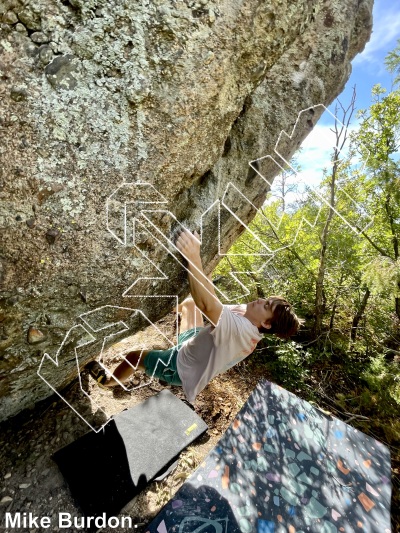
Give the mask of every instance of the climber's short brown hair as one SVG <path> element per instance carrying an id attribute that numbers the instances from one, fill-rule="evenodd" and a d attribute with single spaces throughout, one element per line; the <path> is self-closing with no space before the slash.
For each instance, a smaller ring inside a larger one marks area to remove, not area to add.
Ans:
<path id="1" fill-rule="evenodd" d="M 281 296 L 270 296 L 268 299 L 272 308 L 273 316 L 270 321 L 271 327 L 268 329 L 261 326 L 259 329 L 260 333 L 267 334 L 273 334 L 282 339 L 287 339 L 296 334 L 302 322 L 296 315 L 293 310 L 292 306 L 286 299 Z"/>

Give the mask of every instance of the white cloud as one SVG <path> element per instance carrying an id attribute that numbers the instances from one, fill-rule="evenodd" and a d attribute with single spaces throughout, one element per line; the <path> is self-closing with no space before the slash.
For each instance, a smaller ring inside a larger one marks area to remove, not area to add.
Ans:
<path id="1" fill-rule="evenodd" d="M 290 188 L 292 192 L 287 192 L 285 197 L 287 205 L 295 204 L 303 199 L 306 190 L 317 190 L 324 176 L 324 169 L 330 174 L 332 167 L 332 159 L 333 150 L 336 144 L 335 123 L 335 117 L 332 112 L 328 111 L 323 114 L 320 122 L 316 125 L 303 142 L 301 146 L 301 150 L 295 153 L 294 170 L 299 169 L 294 175 L 290 170 L 286 172 L 286 189 Z M 267 200 L 267 204 L 274 201 L 281 196 L 281 191 L 280 178 L 276 177 L 271 188 L 271 193 Z M 359 121 L 355 117 L 347 129 L 347 136 L 359 129 Z M 349 139 L 341 152 L 341 156 L 346 157 L 348 153 L 349 143 Z M 361 166 L 362 162 L 355 159 L 352 163 L 355 168 Z M 338 131 L 342 126 L 341 122 L 338 118 L 337 125 Z M 296 187 L 293 191 L 293 185 Z"/>
<path id="2" fill-rule="evenodd" d="M 304 141 L 301 146 L 301 151 L 297 152 L 296 157 L 296 163 L 295 168 L 298 164 L 300 168 L 295 176 L 288 176 L 288 180 L 287 185 L 296 184 L 296 191 L 287 194 L 286 200 L 288 204 L 300 200 L 306 188 L 317 189 L 323 178 L 323 172 L 325 168 L 329 174 L 333 165 L 331 159 L 336 142 L 335 132 L 332 130 L 334 125 L 333 118 L 329 113 L 330 124 L 317 124 Z M 276 178 L 271 189 L 273 196 L 269 201 L 273 201 L 276 196 L 280 197 L 279 190 L 279 178 Z M 357 120 L 348 127 L 348 134 L 358 129 Z M 342 156 L 346 156 L 348 151 L 348 142 L 343 149 Z M 360 162 L 354 161 L 355 166 L 359 166 Z"/>
<path id="3" fill-rule="evenodd" d="M 322 169 L 331 167 L 331 158 L 336 142 L 335 133 L 333 130 L 333 124 L 329 125 L 323 125 L 317 124 L 312 131 L 303 142 L 301 146 L 302 150 L 298 154 L 296 158 L 301 168 L 301 173 L 304 177 L 306 183 L 315 182 L 318 174 L 322 178 Z M 356 121 L 348 127 L 348 135 L 357 130 L 358 124 Z M 344 147 L 343 154 L 346 155 L 348 147 L 348 141 L 346 146 Z M 337 128 L 340 128 L 340 123 Z"/>

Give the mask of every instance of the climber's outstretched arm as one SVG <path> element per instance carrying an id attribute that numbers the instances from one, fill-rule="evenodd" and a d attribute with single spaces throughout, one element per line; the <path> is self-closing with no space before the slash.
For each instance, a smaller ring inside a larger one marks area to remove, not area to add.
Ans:
<path id="1" fill-rule="evenodd" d="M 213 284 L 204 273 L 200 253 L 200 245 L 199 236 L 196 231 L 193 235 L 189 230 L 184 230 L 178 237 L 176 245 L 181 254 L 185 257 L 188 262 L 189 278 L 189 282 L 191 293 L 196 305 L 207 317 L 213 325 L 217 324 L 223 308 L 222 304 L 216 295 Z"/>

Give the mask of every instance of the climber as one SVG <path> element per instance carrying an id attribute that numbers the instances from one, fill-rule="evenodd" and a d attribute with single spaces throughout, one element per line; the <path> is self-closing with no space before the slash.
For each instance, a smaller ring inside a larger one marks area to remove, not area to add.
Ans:
<path id="1" fill-rule="evenodd" d="M 124 361 L 116 368 L 110 378 L 99 362 L 93 361 L 86 366 L 93 378 L 103 387 L 112 387 L 126 381 L 136 369 L 143 370 L 147 375 L 156 377 L 172 385 L 178 385 L 182 387 L 189 402 L 193 403 L 196 397 L 216 375 L 220 374 L 241 361 L 254 351 L 263 334 L 270 333 L 282 338 L 289 338 L 297 332 L 300 322 L 289 303 L 281 296 L 272 296 L 267 299 L 259 299 L 243 305 L 223 305 L 217 297 L 211 280 L 204 274 L 201 260 L 199 235 L 186 230 L 179 234 L 176 244 L 177 249 L 188 262 L 189 282 L 191 297 L 183 301 L 176 310 L 181 313 L 181 320 L 177 346 L 166 350 L 132 351 L 127 354 Z M 206 316 L 210 324 L 204 327 L 202 313 Z"/>

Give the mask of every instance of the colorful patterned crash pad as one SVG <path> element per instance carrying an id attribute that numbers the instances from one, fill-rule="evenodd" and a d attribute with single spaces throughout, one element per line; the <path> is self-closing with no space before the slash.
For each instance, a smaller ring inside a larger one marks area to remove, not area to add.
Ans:
<path id="1" fill-rule="evenodd" d="M 335 418 L 327 416 L 307 402 L 272 383 L 263 380 L 258 385 L 217 446 L 167 505 L 146 529 L 146 533 L 350 533 L 390 533 L 390 503 L 391 499 L 390 468 L 390 451 L 383 444 Z"/>

